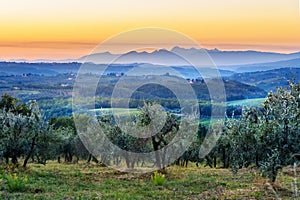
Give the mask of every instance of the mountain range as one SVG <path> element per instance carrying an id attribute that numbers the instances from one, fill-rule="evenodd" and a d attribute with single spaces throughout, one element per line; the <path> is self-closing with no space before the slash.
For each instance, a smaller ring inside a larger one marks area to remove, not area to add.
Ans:
<path id="1" fill-rule="evenodd" d="M 198 64 L 202 66 L 206 63 L 207 56 L 208 54 L 215 65 L 221 68 L 240 68 L 237 66 L 249 65 L 261 63 L 272 63 L 280 61 L 285 61 L 292 60 L 300 58 L 300 52 L 287 54 L 270 52 L 248 51 L 221 51 L 217 49 L 212 50 L 202 49 L 197 49 L 193 48 L 187 49 L 178 47 L 174 47 L 174 48 L 170 50 L 162 49 L 151 52 L 139 52 L 133 51 L 123 54 L 112 54 L 108 52 L 101 53 L 97 53 L 82 57 L 74 61 L 81 62 L 86 61 L 96 63 L 110 63 L 112 60 L 115 63 L 123 64 L 134 63 L 148 63 L 161 65 L 174 66 L 182 66 L 191 65 L 187 61 L 180 57 L 188 58 Z M 300 65 L 299 63 L 296 64 Z"/>
<path id="2" fill-rule="evenodd" d="M 285 68 L 300 68 L 300 58 L 295 58 L 297 59 L 286 60 L 274 62 L 264 63 L 250 64 L 246 65 L 242 65 L 228 66 L 221 67 L 219 68 L 224 69 L 231 70 L 237 72 L 249 72 L 264 71 L 276 69 Z"/>
<path id="3" fill-rule="evenodd" d="M 36 60 L 32 61 L 22 60 L 14 60 L 14 62 L 31 62 L 35 63 L 39 62 L 48 63 L 62 63 L 79 62 L 77 63 L 90 62 L 96 64 L 106 64 L 110 63 L 119 64 L 146 63 L 155 65 L 176 66 L 191 66 L 190 60 L 194 64 L 207 68 L 213 67 L 214 63 L 219 69 L 230 70 L 240 72 L 267 70 L 288 67 L 300 67 L 300 52 L 286 54 L 282 53 L 253 51 L 252 50 L 246 51 L 223 51 L 216 49 L 211 50 L 191 48 L 189 49 L 179 47 L 175 47 L 170 50 L 161 49 L 150 52 L 143 51 L 143 52 L 132 51 L 122 54 L 113 54 L 109 52 L 102 52 L 84 56 L 77 59 L 59 60 Z"/>

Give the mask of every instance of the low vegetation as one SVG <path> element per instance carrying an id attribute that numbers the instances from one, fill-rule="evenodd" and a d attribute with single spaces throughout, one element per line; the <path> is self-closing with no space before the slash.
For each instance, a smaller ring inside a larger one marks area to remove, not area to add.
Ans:
<path id="1" fill-rule="evenodd" d="M 18 177 L 28 177 L 28 181 L 25 184 L 25 190 L 10 190 L 8 182 L 3 177 L 0 186 L 0 198 L 5 199 L 111 199 L 280 199 L 294 199 L 294 193 L 291 187 L 293 180 L 292 168 L 288 167 L 281 170 L 278 175 L 278 179 L 273 185 L 266 179 L 261 177 L 258 170 L 254 168 L 242 169 L 238 174 L 234 174 L 228 169 L 213 169 L 202 166 L 196 167 L 193 163 L 187 167 L 173 166 L 166 168 L 165 173 L 165 180 L 163 186 L 156 186 L 153 182 L 151 178 L 152 173 L 141 175 L 119 172 L 109 168 L 103 167 L 93 163 L 88 164 L 83 162 L 76 164 L 61 164 L 51 161 L 46 166 L 38 164 L 29 164 L 27 170 L 19 169 L 13 169 L 6 166 L 2 166 L 2 172 L 7 174 L 16 173 Z"/>

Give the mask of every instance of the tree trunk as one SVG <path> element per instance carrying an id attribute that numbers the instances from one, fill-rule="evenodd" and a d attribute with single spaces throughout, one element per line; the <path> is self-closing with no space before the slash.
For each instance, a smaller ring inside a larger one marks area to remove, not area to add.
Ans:
<path id="1" fill-rule="evenodd" d="M 99 160 L 94 156 L 92 156 L 92 161 L 93 161 L 98 164 L 99 162 Z"/>
<path id="2" fill-rule="evenodd" d="M 87 163 L 91 163 L 90 162 L 92 158 L 92 155 L 90 153 L 87 161 Z"/>
<path id="3" fill-rule="evenodd" d="M 180 164 L 180 158 L 178 158 L 175 163 L 178 167 Z"/>
<path id="4" fill-rule="evenodd" d="M 12 157 L 12 162 L 15 166 L 16 165 L 18 164 L 18 160 L 16 155 L 14 154 Z"/>
<path id="5" fill-rule="evenodd" d="M 156 166 L 159 168 L 161 168 L 161 160 L 160 155 L 158 151 L 159 147 L 159 143 L 155 141 L 155 137 L 152 137 L 152 142 L 153 148 L 155 152 L 156 162 Z"/>
<path id="6" fill-rule="evenodd" d="M 259 165 L 259 155 L 257 151 L 256 152 L 256 156 L 255 161 L 257 168 Z"/>
<path id="7" fill-rule="evenodd" d="M 35 139 L 37 138 L 34 137 L 31 144 L 30 150 L 28 154 L 23 163 L 23 167 L 25 168 L 28 162 L 28 161 L 32 155 L 32 154 L 34 150 L 35 144 Z"/>
<path id="8" fill-rule="evenodd" d="M 127 154 L 125 157 L 126 165 L 129 170 L 130 167 L 130 162 Z"/>
<path id="9" fill-rule="evenodd" d="M 9 164 L 9 156 L 5 156 L 6 164 Z"/>
<path id="10" fill-rule="evenodd" d="M 75 163 L 78 164 L 79 160 L 79 158 L 76 154 L 75 158 L 76 157 Z"/>
<path id="11" fill-rule="evenodd" d="M 207 166 L 207 165 L 211 168 L 213 168 L 211 161 L 211 159 L 207 156 L 205 156 L 206 161 L 207 161 L 205 166 Z"/>
<path id="12" fill-rule="evenodd" d="M 223 150 L 222 154 L 223 152 L 222 156 L 223 164 L 223 168 L 226 168 L 226 151 L 224 147 L 223 149 Z"/>
<path id="13" fill-rule="evenodd" d="M 230 156 L 228 154 L 227 159 L 227 164 L 226 168 L 229 168 L 230 164 Z"/>
<path id="14" fill-rule="evenodd" d="M 218 167 L 217 166 L 217 158 L 218 157 L 214 156 L 214 168 Z"/>
<path id="15" fill-rule="evenodd" d="M 135 163 L 135 161 L 134 158 L 131 162 L 131 167 L 130 165 L 131 169 L 134 169 Z"/>

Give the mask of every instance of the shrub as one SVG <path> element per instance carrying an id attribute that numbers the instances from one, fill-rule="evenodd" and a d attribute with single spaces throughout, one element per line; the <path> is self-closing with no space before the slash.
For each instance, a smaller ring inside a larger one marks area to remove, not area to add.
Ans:
<path id="1" fill-rule="evenodd" d="M 165 179 L 165 175 L 161 173 L 158 173 L 157 171 L 155 172 L 154 172 L 153 176 L 151 176 L 153 184 L 156 186 L 162 186 L 164 183 Z"/>
<path id="2" fill-rule="evenodd" d="M 26 183 L 27 185 L 28 180 L 27 176 L 25 176 L 22 178 L 18 177 L 18 176 L 15 172 L 12 176 L 11 174 L 6 176 L 6 181 L 8 185 L 9 191 L 12 192 L 21 191 L 25 191 L 27 188 Z"/>

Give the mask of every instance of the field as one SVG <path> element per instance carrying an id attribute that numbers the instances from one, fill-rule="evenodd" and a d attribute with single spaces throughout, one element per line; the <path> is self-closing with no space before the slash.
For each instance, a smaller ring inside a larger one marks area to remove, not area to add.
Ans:
<path id="1" fill-rule="evenodd" d="M 135 115 L 139 114 L 139 110 L 138 109 L 128 108 L 129 109 L 125 108 L 103 108 L 99 109 L 94 109 L 94 111 L 98 114 L 105 114 L 109 115 L 113 114 L 117 116 L 121 116 L 122 118 L 122 116 Z"/>
<path id="2" fill-rule="evenodd" d="M 237 106 L 254 107 L 261 106 L 262 104 L 266 99 L 267 98 L 257 98 L 253 99 L 247 99 L 241 100 L 229 101 L 225 104 L 228 106 Z"/>
<path id="3" fill-rule="evenodd" d="M 52 161 L 46 165 L 30 164 L 26 170 L 16 170 L 5 168 L 1 169 L 2 178 L 0 184 L 0 199 L 100 199 L 280 199 L 293 199 L 293 193 L 291 187 L 293 180 L 292 174 L 290 168 L 286 168 L 281 171 L 274 185 L 269 184 L 267 179 L 261 178 L 257 170 L 253 169 L 242 169 L 235 175 L 227 169 L 213 169 L 203 166 L 197 167 L 192 164 L 186 168 L 185 167 L 173 166 L 166 168 L 165 181 L 164 186 L 154 186 L 151 178 L 151 174 L 138 175 L 119 172 L 109 168 L 98 166 L 95 164 L 87 164 L 82 162 L 78 164 L 60 164 Z M 29 178 L 25 190 L 21 192 L 16 192 L 10 191 L 5 180 L 5 174 L 11 174 L 16 172 L 19 180 L 26 176 Z"/>

